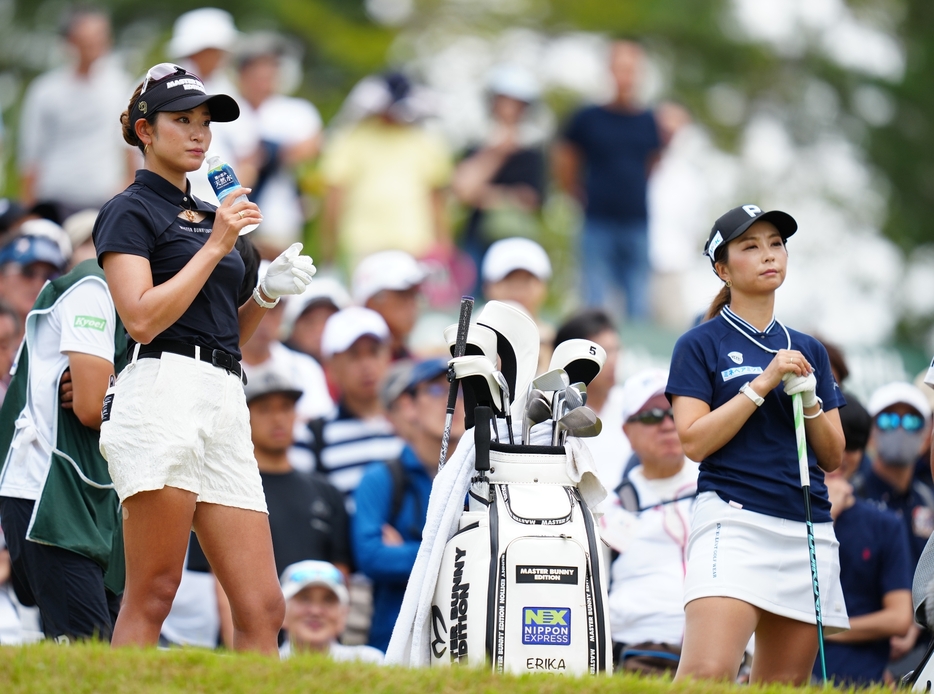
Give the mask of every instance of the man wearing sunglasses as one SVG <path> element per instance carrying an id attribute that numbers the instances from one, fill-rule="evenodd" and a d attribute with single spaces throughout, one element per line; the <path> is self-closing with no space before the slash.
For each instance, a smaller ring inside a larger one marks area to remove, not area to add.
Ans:
<path id="1" fill-rule="evenodd" d="M 698 466 L 686 459 L 673 422 L 671 407 L 665 395 L 669 372 L 659 369 L 650 369 L 630 377 L 623 386 L 623 429 L 639 462 L 624 477 L 613 498 L 613 505 L 600 521 L 603 539 L 618 554 L 612 563 L 609 596 L 610 623 L 617 669 L 648 673 L 672 672 L 677 668 L 684 628 L 683 587 L 690 520 L 697 487 Z"/>
<path id="2" fill-rule="evenodd" d="M 412 397 L 415 416 L 411 435 L 398 459 L 372 465 L 368 468 L 355 493 L 356 513 L 351 522 L 351 543 L 357 567 L 373 581 L 373 616 L 368 644 L 385 652 L 402 603 L 406 587 L 421 541 L 432 483 L 438 468 L 438 454 L 444 429 L 449 385 L 447 379 L 447 359 L 437 358 L 419 362 L 413 369 L 406 391 Z M 463 400 L 458 400 L 451 432 L 449 452 L 453 453 L 464 430 Z"/>
<path id="3" fill-rule="evenodd" d="M 871 500 L 895 513 L 905 525 L 909 534 L 912 567 L 916 565 L 927 541 L 934 530 L 934 491 L 915 476 L 915 465 L 931 433 L 931 408 L 925 395 L 913 385 L 903 382 L 893 382 L 880 387 L 870 397 L 867 408 L 872 420 L 869 448 L 871 470 L 855 491 L 858 496 Z M 910 654 L 916 654 L 920 658 L 930 636 L 915 624 L 905 637 L 893 637 L 890 668 L 897 675 L 913 667 L 916 662 L 908 662 Z M 905 658 L 904 668 L 894 662 Z"/>

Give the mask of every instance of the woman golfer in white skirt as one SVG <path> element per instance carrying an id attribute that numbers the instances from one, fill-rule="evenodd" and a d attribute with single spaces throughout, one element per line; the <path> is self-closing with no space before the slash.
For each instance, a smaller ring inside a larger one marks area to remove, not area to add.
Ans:
<path id="1" fill-rule="evenodd" d="M 240 115 L 236 102 L 227 95 L 207 95 L 199 78 L 176 66 L 161 63 L 150 70 L 122 116 L 125 141 L 142 149 L 145 163 L 130 186 L 103 206 L 94 229 L 95 246 L 118 312 L 131 338 L 128 364 L 105 399 L 100 444 L 123 507 L 127 582 L 112 641 L 113 645 L 155 645 L 179 583 L 192 526 L 232 607 L 235 649 L 277 654 L 277 635 L 285 611 L 276 573 L 264 494 L 251 442 L 248 410 L 244 398 L 239 348 L 281 295 L 302 293 L 315 271 L 310 258 L 298 255 L 299 243 L 275 259 L 257 287 L 235 245 L 241 230 L 262 220 L 259 207 L 232 194 L 217 208 L 192 196 L 186 174 L 198 170 L 211 144 L 210 120 L 229 121 Z"/>
<path id="2" fill-rule="evenodd" d="M 682 336 L 674 349 L 667 392 L 673 406 L 675 423 L 688 458 L 701 462 L 696 506 L 690 535 L 684 600 L 686 620 L 682 655 L 676 678 L 735 679 L 751 635 L 756 634 L 751 677 L 756 682 L 808 683 L 818 648 L 803 496 L 801 491 L 791 394 L 800 392 L 804 406 L 819 581 L 826 633 L 849 628 L 840 581 L 838 552 L 822 470 L 831 471 L 839 465 L 845 444 L 837 408 L 845 404 L 831 373 L 826 351 L 813 337 L 788 329 L 774 318 L 775 292 L 785 280 L 788 257 L 785 242 L 798 228 L 793 218 L 782 211 L 764 212 L 752 204 L 727 211 L 713 226 L 705 251 L 725 285 L 708 312 L 707 320 Z"/>

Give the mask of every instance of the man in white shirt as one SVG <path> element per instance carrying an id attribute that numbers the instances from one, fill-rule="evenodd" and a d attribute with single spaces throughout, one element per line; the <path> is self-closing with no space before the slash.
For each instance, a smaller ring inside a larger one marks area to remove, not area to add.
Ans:
<path id="1" fill-rule="evenodd" d="M 696 493 L 698 466 L 686 459 L 674 425 L 670 405 L 664 394 L 668 378 L 667 370 L 650 369 L 632 376 L 623 386 L 623 429 L 640 463 L 627 474 L 613 496 L 613 504 L 600 521 L 602 537 L 618 555 L 612 563 L 609 596 L 610 625 L 617 668 L 652 674 L 677 669 L 684 629 L 683 590 L 690 519 Z"/>
<path id="2" fill-rule="evenodd" d="M 295 653 L 327 653 L 331 659 L 338 661 L 354 661 L 379 664 L 383 662 L 383 654 L 377 649 L 364 645 L 350 646 L 341 644 L 339 640 L 344 630 L 349 610 L 349 593 L 342 574 L 334 565 L 324 561 L 306 560 L 292 564 L 285 569 L 281 577 L 281 584 L 286 603 L 286 610 L 283 628 L 287 634 L 287 639 L 280 649 L 280 656 L 285 659 Z"/>
<path id="3" fill-rule="evenodd" d="M 87 208 L 98 208 L 130 182 L 134 152 L 122 139 L 118 116 L 126 107 L 132 88 L 131 81 L 115 55 L 111 53 L 110 19 L 99 10 L 82 9 L 72 12 L 66 24 L 65 37 L 73 59 L 72 63 L 38 76 L 27 89 L 19 122 L 19 164 L 23 185 L 23 199 L 28 205 L 38 201 L 55 202 L 67 213 Z"/>

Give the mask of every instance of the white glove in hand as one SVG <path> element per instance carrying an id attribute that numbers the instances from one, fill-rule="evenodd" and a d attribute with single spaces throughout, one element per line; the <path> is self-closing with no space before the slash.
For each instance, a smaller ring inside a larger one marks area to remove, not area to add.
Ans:
<path id="1" fill-rule="evenodd" d="M 817 384 L 815 376 L 813 372 L 805 376 L 800 376 L 790 373 L 786 373 L 783 378 L 784 384 L 784 392 L 790 396 L 799 393 L 802 395 L 802 403 L 805 408 L 809 408 L 818 405 L 819 401 L 816 395 L 816 388 Z"/>
<path id="2" fill-rule="evenodd" d="M 265 275 L 260 284 L 261 291 L 271 299 L 275 300 L 284 295 L 295 295 L 303 293 L 317 271 L 311 257 L 298 254 L 302 249 L 302 243 L 295 243 L 275 259 L 269 266 Z"/>

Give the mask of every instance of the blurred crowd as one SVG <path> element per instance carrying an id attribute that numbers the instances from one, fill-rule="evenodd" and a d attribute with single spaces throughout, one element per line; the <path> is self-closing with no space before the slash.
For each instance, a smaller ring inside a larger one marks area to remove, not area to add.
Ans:
<path id="1" fill-rule="evenodd" d="M 488 75 L 489 134 L 457 156 L 427 124 L 433 96 L 399 71 L 373 75 L 356 85 L 327 129 L 313 103 L 281 92 L 287 44 L 274 34 L 243 35 L 225 10 L 203 7 L 178 17 L 164 55 L 202 78 L 209 92 L 235 95 L 242 115 L 236 122 L 213 124 L 210 152 L 231 164 L 265 218 L 250 238 L 265 260 L 303 239 L 315 214 L 318 275 L 305 293 L 273 307 L 242 351 L 253 444 L 267 499 L 276 563 L 287 605 L 281 654 L 317 650 L 336 658 L 378 661 L 387 646 L 420 541 L 444 426 L 448 349 L 430 311 L 450 312 L 463 292 L 518 305 L 540 324 L 543 365 L 555 345 L 574 338 L 592 339 L 607 351 L 607 365 L 588 388 L 588 405 L 604 420 L 602 435 L 588 441 L 608 496 L 600 523 L 612 563 L 611 628 L 619 668 L 655 672 L 676 668 L 683 627 L 681 596 L 690 513 L 696 491 L 697 466 L 684 457 L 664 394 L 667 372 L 649 369 L 617 383 L 621 337 L 630 323 L 653 320 L 652 304 L 677 302 L 675 289 L 652 280 L 648 254 L 647 186 L 652 170 L 688 115 L 674 104 L 647 109 L 637 98 L 643 55 L 637 42 L 614 42 L 606 64 L 616 92 L 609 103 L 581 106 L 550 143 L 532 121 L 541 93 L 533 76 L 515 65 L 500 65 Z M 110 51 L 110 19 L 97 10 L 75 10 L 64 26 L 72 62 L 37 78 L 26 91 L 17 139 L 21 198 L 0 201 L 0 374 L 9 374 L 24 334 L 25 320 L 44 284 L 95 255 L 91 235 L 98 207 L 130 183 L 140 155 L 122 142 L 118 119 L 135 84 Z M 900 382 L 878 390 L 863 408 L 851 395 L 842 413 L 848 446 L 842 471 L 827 476 L 841 552 L 843 582 L 853 629 L 828 644 L 828 661 L 840 678 L 855 682 L 889 680 L 915 664 L 932 636 L 912 619 L 911 575 L 934 525 L 934 490 L 930 462 L 932 389 Z M 192 533 L 182 584 L 161 636 L 165 645 L 229 646 L 233 629 L 225 599 Z M 584 212 L 578 251 L 581 285 L 579 308 L 550 325 L 544 312 L 554 268 L 542 241 L 541 208 L 552 185 L 576 198 Z M 0 548 L 0 644 L 41 638 L 42 623 L 17 596 L 8 553 Z M 311 210 L 299 180 L 312 164 L 325 185 L 321 209 Z M 216 203 L 203 168 L 189 177 L 193 195 Z M 841 353 L 830 346 L 841 388 L 848 373 Z M 464 427 L 460 412 L 452 432 L 452 451 Z"/>

